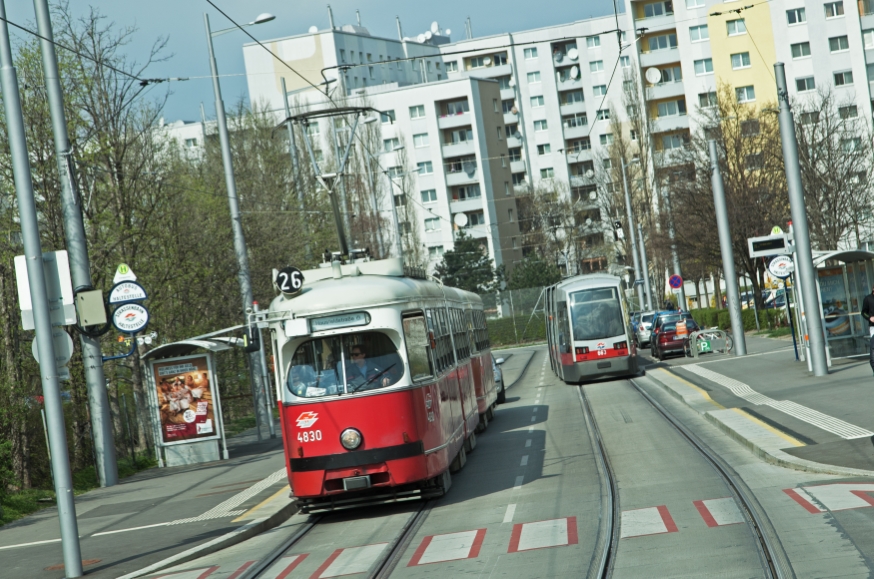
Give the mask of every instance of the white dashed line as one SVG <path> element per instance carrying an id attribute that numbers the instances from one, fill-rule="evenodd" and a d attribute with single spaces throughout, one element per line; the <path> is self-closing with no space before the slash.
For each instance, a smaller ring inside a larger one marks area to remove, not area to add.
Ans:
<path id="1" fill-rule="evenodd" d="M 512 522 L 516 507 L 516 504 L 509 504 L 507 507 L 502 523 L 507 523 Z"/>
<path id="2" fill-rule="evenodd" d="M 531 439 L 527 439 L 525 445 L 526 448 L 530 447 L 532 442 Z"/>
<path id="3" fill-rule="evenodd" d="M 533 412 L 536 413 L 538 412 L 538 408 L 534 407 L 536 408 L 533 408 Z"/>
<path id="4" fill-rule="evenodd" d="M 532 416 L 531 418 L 531 422 L 535 422 L 536 420 L 536 416 Z"/>
<path id="5" fill-rule="evenodd" d="M 520 466 L 527 466 L 528 462 L 528 455 L 524 455 L 521 460 Z"/>
<path id="6" fill-rule="evenodd" d="M 524 478 L 525 477 L 520 475 L 516 477 L 515 482 L 514 489 L 521 489 L 523 482 Z"/>

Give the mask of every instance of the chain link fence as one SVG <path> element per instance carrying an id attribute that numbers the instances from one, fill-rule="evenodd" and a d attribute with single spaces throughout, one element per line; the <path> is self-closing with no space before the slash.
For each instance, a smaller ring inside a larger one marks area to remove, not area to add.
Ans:
<path id="1" fill-rule="evenodd" d="M 542 342 L 546 340 L 545 312 L 545 293 L 542 287 L 508 290 L 492 293 L 480 294 L 484 307 L 492 347 L 499 347 Z"/>

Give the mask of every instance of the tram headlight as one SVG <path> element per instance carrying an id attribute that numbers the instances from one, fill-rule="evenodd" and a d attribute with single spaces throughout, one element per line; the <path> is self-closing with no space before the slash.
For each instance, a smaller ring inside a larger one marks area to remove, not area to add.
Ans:
<path id="1" fill-rule="evenodd" d="M 340 441 L 343 447 L 349 450 L 353 450 L 359 447 L 362 441 L 362 436 L 360 432 L 353 428 L 348 428 L 341 433 L 340 437 Z"/>

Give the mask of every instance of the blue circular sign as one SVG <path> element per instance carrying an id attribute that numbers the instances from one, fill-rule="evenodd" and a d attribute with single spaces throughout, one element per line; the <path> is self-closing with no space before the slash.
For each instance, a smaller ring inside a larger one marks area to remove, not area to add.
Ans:
<path id="1" fill-rule="evenodd" d="M 682 278 L 678 275 L 675 274 L 670 276 L 669 281 L 670 288 L 677 289 L 682 288 L 683 282 Z"/>

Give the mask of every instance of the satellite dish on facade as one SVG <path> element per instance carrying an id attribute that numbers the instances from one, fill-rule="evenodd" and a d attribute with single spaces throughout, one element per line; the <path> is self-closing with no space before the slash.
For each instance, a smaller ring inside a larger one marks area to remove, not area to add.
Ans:
<path id="1" fill-rule="evenodd" d="M 570 48 L 567 52 L 567 57 L 575 62 L 578 58 L 579 54 L 577 48 Z"/>
<path id="2" fill-rule="evenodd" d="M 444 32 L 445 36 L 447 36 L 447 37 L 451 35 L 451 29 L 446 29 Z"/>
<path id="3" fill-rule="evenodd" d="M 563 54 L 560 52 L 556 52 L 554 57 L 556 62 L 562 62 L 563 58 Z"/>
<path id="4" fill-rule="evenodd" d="M 435 21 L 431 23 L 430 30 L 433 34 L 437 34 L 439 31 L 439 25 L 437 21 Z"/>
<path id="5" fill-rule="evenodd" d="M 431 31 L 426 31 L 424 34 L 424 36 L 426 40 L 430 40 L 431 39 L 433 35 Z"/>
<path id="6" fill-rule="evenodd" d="M 510 87 L 514 87 L 516 86 L 516 82 L 514 78 L 511 77 L 508 82 L 508 83 Z"/>
<path id="7" fill-rule="evenodd" d="M 597 198 L 597 192 L 595 191 L 591 191 L 589 194 L 589 199 L 592 200 L 596 200 Z"/>
<path id="8" fill-rule="evenodd" d="M 570 71 L 570 75 L 572 79 L 578 79 L 580 74 L 579 69 L 579 67 L 575 66 L 573 67 L 572 67 Z"/>
<path id="9" fill-rule="evenodd" d="M 521 139 L 522 137 L 522 136 L 521 132 L 517 130 L 513 135 L 513 137 L 517 139 Z"/>
<path id="10" fill-rule="evenodd" d="M 417 42 L 422 43 L 426 42 L 425 41 L 425 35 L 423 34 L 419 34 L 417 37 Z"/>
<path id="11" fill-rule="evenodd" d="M 453 223 L 457 226 L 461 228 L 465 227 L 468 223 L 468 216 L 464 213 L 456 213 L 453 217 Z"/>
<path id="12" fill-rule="evenodd" d="M 661 80 L 661 72 L 658 68 L 652 67 L 645 70 L 645 77 L 647 81 L 651 84 L 658 84 Z"/>
<path id="13" fill-rule="evenodd" d="M 310 27 L 309 26 L 308 32 L 312 34 L 318 32 L 318 27 L 314 25 Z"/>
<path id="14" fill-rule="evenodd" d="M 516 106 L 513 106 L 510 111 L 513 115 L 518 114 L 518 110 Z"/>
<path id="15" fill-rule="evenodd" d="M 483 63 L 486 65 L 487 65 L 491 64 L 492 60 L 491 57 L 487 56 L 486 55 L 483 59 Z"/>

